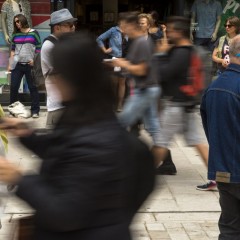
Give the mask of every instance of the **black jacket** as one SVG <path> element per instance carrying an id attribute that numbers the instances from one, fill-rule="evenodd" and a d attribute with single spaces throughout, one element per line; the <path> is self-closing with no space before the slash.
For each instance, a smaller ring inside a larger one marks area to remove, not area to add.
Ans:
<path id="1" fill-rule="evenodd" d="M 151 191 L 153 187 L 154 173 L 152 156 L 146 146 L 122 129 L 115 118 L 87 126 L 72 129 L 66 128 L 57 128 L 52 134 L 39 136 L 34 135 L 20 140 L 23 144 L 43 159 L 40 175 L 32 175 L 24 176 L 19 184 L 17 195 L 28 203 L 36 210 L 35 221 L 35 240 L 93 240 L 97 239 L 110 240 L 126 240 L 131 239 L 128 228 L 134 214 Z"/>

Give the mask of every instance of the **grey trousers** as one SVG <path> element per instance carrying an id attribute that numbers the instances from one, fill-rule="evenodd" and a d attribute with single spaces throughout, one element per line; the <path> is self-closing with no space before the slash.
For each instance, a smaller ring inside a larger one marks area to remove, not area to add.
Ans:
<path id="1" fill-rule="evenodd" d="M 240 238 L 240 183 L 223 183 L 217 182 L 218 188 L 219 189 L 220 201 L 221 210 L 222 210 L 219 221 L 219 229 L 220 231 L 219 240 L 239 240 Z"/>

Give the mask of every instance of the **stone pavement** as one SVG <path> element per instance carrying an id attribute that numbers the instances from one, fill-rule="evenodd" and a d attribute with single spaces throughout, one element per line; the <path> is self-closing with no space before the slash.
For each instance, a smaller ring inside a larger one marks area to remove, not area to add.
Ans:
<path id="1" fill-rule="evenodd" d="M 206 169 L 196 151 L 192 148 L 186 147 L 182 138 L 177 136 L 171 147 L 172 155 L 178 171 L 177 176 L 157 176 L 155 190 L 149 198 L 143 205 L 136 216 L 131 226 L 134 240 L 217 240 L 219 235 L 217 224 L 220 212 L 218 200 L 218 191 L 204 192 L 195 190 L 196 185 L 206 182 Z M 2 197 L 2 214 L 1 218 L 3 227 L 0 231 L 0 240 L 13 240 L 16 228 L 16 223 L 14 220 L 20 217 L 31 213 L 32 211 L 26 204 L 12 196 L 7 197 Z M 16 139 L 10 137 L 9 151 L 8 156 L 12 161 L 21 166 L 24 170 L 28 171 L 39 168 L 40 160 L 34 155 L 25 149 L 21 148 Z M 46 112 L 42 111 L 39 119 L 33 121 L 38 128 L 43 128 L 45 123 Z M 145 133 L 143 133 L 143 138 L 148 139 Z M 6 192 L 4 185 L 1 192 Z"/>

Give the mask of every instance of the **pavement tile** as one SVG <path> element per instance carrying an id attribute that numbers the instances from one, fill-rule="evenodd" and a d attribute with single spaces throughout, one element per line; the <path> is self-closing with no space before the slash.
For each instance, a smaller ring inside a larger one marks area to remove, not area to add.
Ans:
<path id="1" fill-rule="evenodd" d="M 166 229 L 162 223 L 147 223 L 146 226 L 147 230 L 150 231 L 165 231 Z"/>
<path id="2" fill-rule="evenodd" d="M 217 240 L 219 232 L 217 224 L 220 213 L 220 209 L 218 201 L 219 197 L 218 192 L 202 192 L 195 189 L 197 185 L 207 182 L 207 171 L 197 151 L 193 148 L 187 147 L 181 136 L 176 136 L 170 147 L 172 156 L 178 172 L 176 176 L 156 176 L 155 190 L 139 210 L 135 217 L 130 227 L 134 240 Z M 17 219 L 27 215 L 32 214 L 33 210 L 21 201 L 14 197 L 5 198 L 4 208 L 0 208 L 0 216 L 4 227 L 0 230 L 0 240 L 10 240 L 16 228 Z M 10 136 L 9 152 L 8 155 L 9 159 L 20 166 L 26 171 L 32 170 L 38 171 L 41 160 L 32 153 L 21 147 L 18 141 Z M 40 112 L 40 118 L 35 120 L 29 119 L 37 128 L 44 128 L 46 120 L 46 112 Z M 152 142 L 146 131 L 141 131 L 141 138 L 151 146 Z M 1 214 L 4 209 L 4 215 Z"/>
<path id="3" fill-rule="evenodd" d="M 171 239 L 167 231 L 149 231 L 149 236 L 150 234 L 151 239 L 166 239 L 170 238 Z"/>

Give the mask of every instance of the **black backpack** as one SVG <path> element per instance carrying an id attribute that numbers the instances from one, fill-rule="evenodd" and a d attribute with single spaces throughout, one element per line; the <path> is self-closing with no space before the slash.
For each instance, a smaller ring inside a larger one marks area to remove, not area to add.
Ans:
<path id="1" fill-rule="evenodd" d="M 43 75 L 41 64 L 41 52 L 40 52 L 36 54 L 35 55 L 34 60 L 34 64 L 31 71 L 32 79 L 35 86 L 39 87 L 39 86 L 44 84 L 45 83 L 45 79 Z M 47 41 L 47 40 L 53 43 L 54 45 L 57 41 L 57 39 L 51 35 L 46 38 L 45 38 L 43 42 Z"/>

